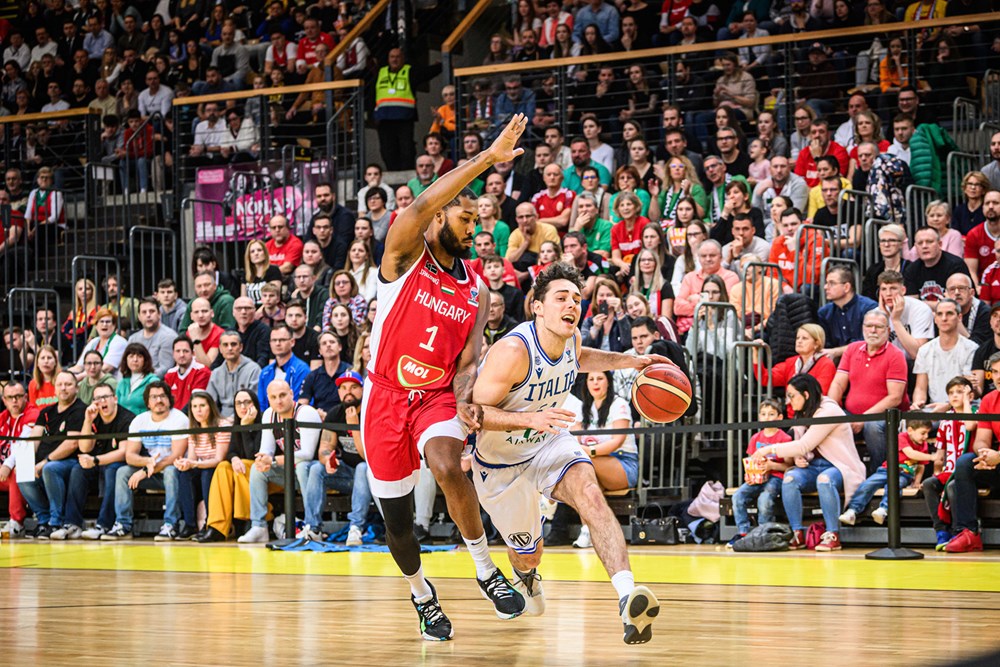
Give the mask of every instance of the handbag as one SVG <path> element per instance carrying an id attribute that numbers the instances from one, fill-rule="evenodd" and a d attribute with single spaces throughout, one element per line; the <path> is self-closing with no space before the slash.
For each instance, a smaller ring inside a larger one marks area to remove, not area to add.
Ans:
<path id="1" fill-rule="evenodd" d="M 793 534 L 789 526 L 785 524 L 775 523 L 764 523 L 752 529 L 747 535 L 733 543 L 733 551 L 738 552 L 766 552 L 787 550 Z"/>
<path id="2" fill-rule="evenodd" d="M 637 516 L 632 516 L 630 520 L 631 528 L 631 537 L 630 544 L 635 545 L 646 545 L 650 544 L 663 545 L 675 545 L 679 543 L 678 532 L 679 518 L 672 516 L 665 516 L 664 508 L 659 504 L 653 503 L 644 506 L 640 509 Z M 651 508 L 655 508 L 657 516 L 646 516 L 651 513 Z"/>

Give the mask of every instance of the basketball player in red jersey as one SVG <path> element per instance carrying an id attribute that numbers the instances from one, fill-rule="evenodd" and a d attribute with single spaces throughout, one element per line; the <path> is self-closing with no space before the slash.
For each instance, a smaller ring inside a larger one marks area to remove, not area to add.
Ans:
<path id="1" fill-rule="evenodd" d="M 370 341 L 371 358 L 362 407 L 361 425 L 372 494 L 380 500 L 390 552 L 409 584 L 423 639 L 442 641 L 453 637 L 452 623 L 442 611 L 433 587 L 423 576 L 418 543 L 413 533 L 413 490 L 419 471 L 421 454 L 446 497 L 449 514 L 456 523 L 475 562 L 478 582 L 483 596 L 493 602 L 497 616 L 505 620 L 522 614 L 525 600 L 510 584 L 491 558 L 473 484 L 463 472 L 460 465 L 466 430 L 479 430 L 481 410 L 470 405 L 488 308 L 489 290 L 465 260 L 473 246 L 478 198 L 465 186 L 493 164 L 514 159 L 524 151 L 515 147 L 528 122 L 524 114 L 517 114 L 488 149 L 438 179 L 398 216 L 387 235 L 377 290 L 379 306 Z"/>

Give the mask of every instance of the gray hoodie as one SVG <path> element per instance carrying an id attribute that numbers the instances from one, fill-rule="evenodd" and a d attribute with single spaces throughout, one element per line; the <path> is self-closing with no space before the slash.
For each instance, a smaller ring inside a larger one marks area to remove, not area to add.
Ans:
<path id="1" fill-rule="evenodd" d="M 234 407 L 233 403 L 236 392 L 242 388 L 246 388 L 256 395 L 259 375 L 261 371 L 259 365 L 247 357 L 241 355 L 235 371 L 230 371 L 227 363 L 223 362 L 220 366 L 212 371 L 207 388 L 208 393 L 212 396 L 218 405 L 221 415 L 228 418 L 234 418 Z"/>

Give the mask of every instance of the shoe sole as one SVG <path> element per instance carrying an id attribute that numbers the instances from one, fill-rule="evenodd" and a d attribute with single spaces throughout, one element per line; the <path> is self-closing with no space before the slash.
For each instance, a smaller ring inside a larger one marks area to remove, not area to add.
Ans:
<path id="1" fill-rule="evenodd" d="M 494 604 L 494 610 L 497 617 L 501 620 L 511 620 L 525 613 L 524 608 L 520 611 L 510 614 L 506 614 L 497 609 Z M 483 598 L 492 603 L 493 602 L 486 592 L 480 586 L 480 591 Z M 511 586 L 511 590 L 518 595 L 522 597 L 522 602 L 524 603 L 523 595 Z"/>
<path id="2" fill-rule="evenodd" d="M 660 609 L 658 600 L 652 592 L 645 586 L 637 586 L 628 597 L 625 606 L 626 618 L 623 622 L 625 626 L 623 640 L 626 644 L 641 644 L 649 642 L 652 638 L 652 622 L 658 616 Z"/>
<path id="3" fill-rule="evenodd" d="M 546 601 L 544 591 L 540 590 L 536 595 L 532 596 L 528 595 L 523 591 L 514 586 L 514 589 L 521 594 L 525 601 L 525 607 L 523 613 L 524 616 L 536 617 L 544 614 L 546 607 Z"/>
<path id="4" fill-rule="evenodd" d="M 345 542 L 345 546 L 350 547 L 358 546 L 362 546 L 364 542 L 360 541 L 347 541 L 349 542 Z"/>
<path id="5" fill-rule="evenodd" d="M 821 552 L 830 552 L 839 550 L 843 550 L 841 546 L 833 547 L 834 548 L 828 547 L 823 547 L 817 546 L 814 551 Z"/>
<path id="6" fill-rule="evenodd" d="M 438 642 L 450 641 L 454 635 L 454 629 L 453 627 L 450 633 L 447 637 L 439 637 L 427 634 L 425 631 L 420 634 L 425 641 Z"/>
<path id="7" fill-rule="evenodd" d="M 838 518 L 839 522 L 845 525 L 854 526 L 856 522 L 856 518 L 852 519 L 852 518 L 842 515 Z"/>
<path id="8" fill-rule="evenodd" d="M 886 517 L 879 517 L 875 515 L 872 515 L 872 518 L 876 524 L 881 525 L 882 525 L 886 522 Z"/>

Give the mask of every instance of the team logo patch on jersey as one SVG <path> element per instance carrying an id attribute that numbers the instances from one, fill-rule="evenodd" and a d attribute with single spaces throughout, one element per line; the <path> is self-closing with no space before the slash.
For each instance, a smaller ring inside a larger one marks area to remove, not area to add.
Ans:
<path id="1" fill-rule="evenodd" d="M 424 386 L 434 383 L 444 377 L 445 373 L 443 369 L 428 365 L 421 362 L 408 355 L 403 355 L 398 362 L 397 371 L 397 378 L 402 386 L 412 388 Z"/>
<path id="2" fill-rule="evenodd" d="M 450 296 L 454 296 L 456 291 L 452 288 L 444 285 L 441 286 L 441 291 L 445 294 Z"/>
<path id="3" fill-rule="evenodd" d="M 470 305 L 478 307 L 479 303 L 478 299 L 479 295 L 479 290 L 475 288 L 470 290 L 470 296 L 468 302 Z"/>
<path id="4" fill-rule="evenodd" d="M 531 534 L 527 532 L 516 532 L 518 533 L 513 533 L 508 536 L 508 540 L 511 545 L 522 548 L 529 546 L 531 543 Z"/>
<path id="5" fill-rule="evenodd" d="M 437 266 L 430 260 L 426 260 L 424 268 L 432 274 L 437 275 L 438 271 Z"/>

